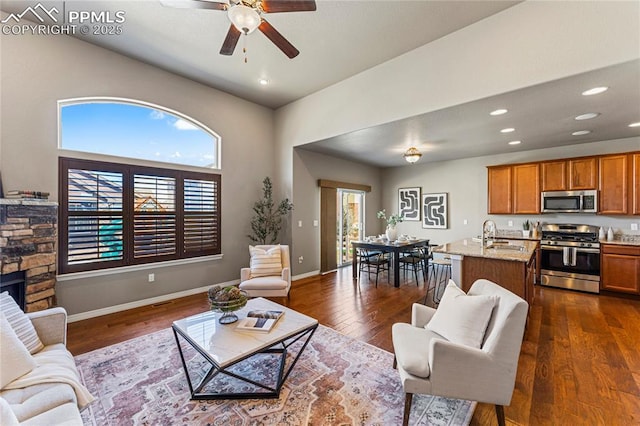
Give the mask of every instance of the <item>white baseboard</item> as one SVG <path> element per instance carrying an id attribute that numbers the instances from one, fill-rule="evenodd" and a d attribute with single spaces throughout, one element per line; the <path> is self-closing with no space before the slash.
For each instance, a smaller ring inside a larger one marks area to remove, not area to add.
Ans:
<path id="1" fill-rule="evenodd" d="M 292 281 L 293 281 L 310 277 L 319 275 L 321 271 L 317 270 L 315 271 L 313 271 L 297 275 L 292 277 Z"/>
<path id="2" fill-rule="evenodd" d="M 71 315 L 69 315 L 67 319 L 69 323 L 83 320 L 136 308 L 175 299 L 200 293 L 204 293 L 214 284 L 206 286 L 150 298 L 122 304 L 99 309 Z M 237 280 L 221 283 L 216 284 L 224 287 L 225 286 L 239 284 L 239 279 Z"/>

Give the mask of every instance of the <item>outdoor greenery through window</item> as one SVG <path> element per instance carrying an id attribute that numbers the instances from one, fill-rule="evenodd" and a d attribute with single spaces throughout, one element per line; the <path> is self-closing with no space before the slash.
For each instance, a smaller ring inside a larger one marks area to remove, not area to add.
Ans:
<path id="1" fill-rule="evenodd" d="M 194 119 L 178 112 L 159 106 L 133 100 L 116 98 L 82 98 L 59 101 L 59 145 L 62 149 L 184 165 L 211 168 L 220 168 L 220 138 L 213 131 Z"/>
<path id="2" fill-rule="evenodd" d="M 60 158 L 60 263 L 59 268 L 61 273 L 68 273 L 217 254 L 221 253 L 220 234 L 220 174 L 201 173 L 65 158 Z"/>

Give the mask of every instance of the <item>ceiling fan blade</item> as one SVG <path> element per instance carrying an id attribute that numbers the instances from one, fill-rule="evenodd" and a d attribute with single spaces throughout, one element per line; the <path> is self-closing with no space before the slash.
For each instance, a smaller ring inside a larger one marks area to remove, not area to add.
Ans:
<path id="1" fill-rule="evenodd" d="M 177 8 L 203 9 L 212 10 L 227 10 L 228 7 L 228 3 L 219 2 L 202 0 L 161 0 L 161 4 L 165 6 Z"/>
<path id="2" fill-rule="evenodd" d="M 223 55 L 227 55 L 228 56 L 232 55 L 239 40 L 241 33 L 233 24 L 230 27 L 219 53 Z"/>
<path id="3" fill-rule="evenodd" d="M 316 11 L 316 4 L 314 0 L 262 0 L 262 9 L 267 13 L 293 12 L 308 11 Z"/>
<path id="4" fill-rule="evenodd" d="M 258 29 L 268 38 L 281 50 L 291 59 L 295 57 L 299 54 L 299 51 L 288 41 L 272 26 L 266 20 L 262 19 L 261 23 Z"/>

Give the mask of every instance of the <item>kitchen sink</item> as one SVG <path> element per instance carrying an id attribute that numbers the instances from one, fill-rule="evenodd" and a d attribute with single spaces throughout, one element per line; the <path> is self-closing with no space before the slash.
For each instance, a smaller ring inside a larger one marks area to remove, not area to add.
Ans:
<path id="1" fill-rule="evenodd" d="M 524 246 L 514 245 L 496 245 L 498 246 L 494 246 L 488 247 L 488 249 L 497 250 L 522 251 L 520 252 L 525 251 L 525 247 Z"/>

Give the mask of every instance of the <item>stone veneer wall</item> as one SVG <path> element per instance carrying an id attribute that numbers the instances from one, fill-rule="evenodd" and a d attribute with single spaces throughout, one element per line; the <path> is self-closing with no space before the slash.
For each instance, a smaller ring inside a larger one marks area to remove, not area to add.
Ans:
<path id="1" fill-rule="evenodd" d="M 55 306 L 57 224 L 58 206 L 56 202 L 0 199 L 0 274 L 6 274 L 18 271 L 25 271 L 26 286 L 25 291 L 26 312 L 38 311 Z"/>

